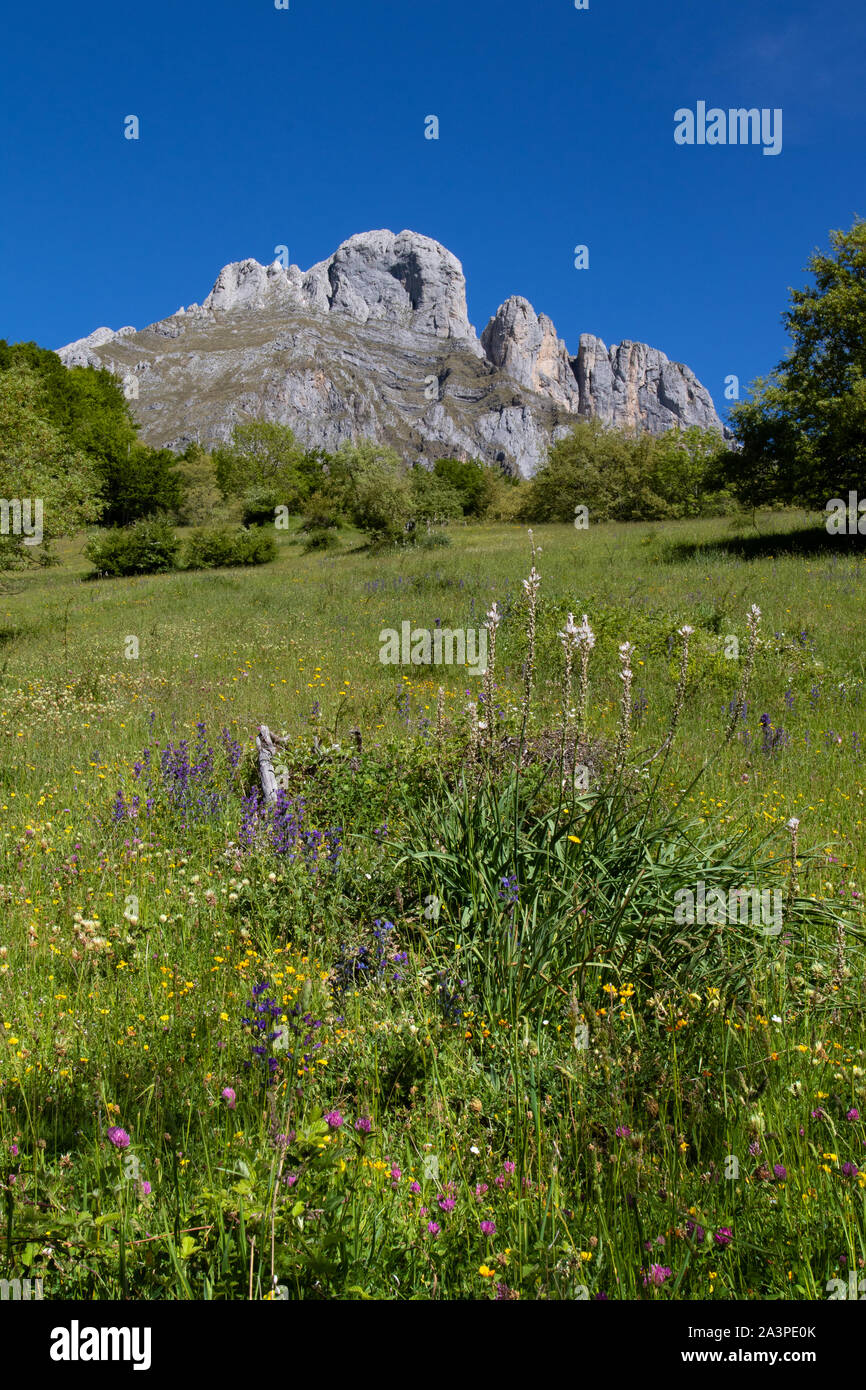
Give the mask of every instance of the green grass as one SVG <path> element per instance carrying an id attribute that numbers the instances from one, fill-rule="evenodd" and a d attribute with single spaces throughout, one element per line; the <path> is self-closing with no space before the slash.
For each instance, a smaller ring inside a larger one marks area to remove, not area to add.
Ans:
<path id="1" fill-rule="evenodd" d="M 860 1167 L 866 1167 L 862 796 L 864 560 L 852 549 L 799 553 L 788 537 L 798 516 L 758 517 L 763 542 L 744 557 L 726 521 L 535 530 L 542 578 L 527 770 L 514 776 L 526 642 L 522 584 L 530 563 L 525 531 L 504 525 L 452 529 L 449 549 L 369 555 L 345 532 L 340 553 L 303 555 L 301 538 L 278 533 L 278 561 L 264 568 L 88 582 L 82 539 L 59 547 L 60 566 L 4 580 L 0 606 L 0 1258 L 3 1274 L 42 1274 L 47 1297 L 242 1298 L 266 1296 L 276 1283 L 291 1297 L 489 1298 L 498 1286 L 522 1298 L 821 1298 L 866 1259 Z M 505 614 L 497 642 L 496 697 L 504 748 L 467 765 L 467 702 L 482 682 L 456 669 L 381 665 L 381 628 L 479 627 L 493 599 Z M 562 784 L 557 760 L 563 621 L 587 613 L 598 639 L 590 664 L 588 793 Z M 787 900 L 783 932 L 676 925 L 674 892 L 701 879 L 723 887 L 775 885 Z M 286 733 L 285 778 L 303 824 L 243 843 L 244 797 L 254 785 L 256 724 Z M 179 805 L 155 749 L 201 738 L 214 750 L 194 789 L 215 803 Z M 268 1042 L 264 1063 L 252 1053 L 253 986 L 266 981 L 281 1033 L 309 1014 L 292 1057 Z M 616 767 L 619 642 L 634 641 L 635 727 L 627 766 Z M 747 650 L 746 612 L 756 602 L 763 616 L 745 717 L 728 746 L 723 738 Z M 684 710 L 669 757 L 635 771 L 663 741 L 672 714 L 683 623 L 694 627 Z M 137 818 L 112 819 L 117 794 L 142 798 Z M 796 883 L 790 869 L 790 816 L 800 819 Z M 110 1124 L 133 1136 L 123 1153 L 106 1140 Z M 651 1263 L 671 1269 L 660 1287 L 642 1282 Z M 443 685 L 446 729 L 436 737 L 436 690 Z M 221 730 L 242 749 L 236 769 Z"/>

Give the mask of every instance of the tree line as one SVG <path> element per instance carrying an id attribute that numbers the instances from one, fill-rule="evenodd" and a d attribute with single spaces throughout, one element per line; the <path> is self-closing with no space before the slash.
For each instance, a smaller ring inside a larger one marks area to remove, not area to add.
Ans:
<path id="1" fill-rule="evenodd" d="M 328 548 L 346 523 L 359 528 L 373 544 L 434 543 L 444 527 L 459 520 L 571 521 L 580 506 L 596 521 L 665 520 L 778 504 L 823 509 L 830 498 L 866 488 L 866 222 L 859 218 L 849 231 L 831 231 L 829 251 L 815 251 L 807 265 L 814 283 L 792 291 L 783 320 L 793 343 L 784 360 L 731 413 L 732 440 L 698 429 L 672 430 L 659 437 L 613 429 L 594 420 L 580 421 L 553 445 L 532 480 L 526 483 L 478 460 L 439 458 L 431 467 L 408 463 L 386 446 L 363 440 L 331 452 L 302 446 L 288 427 L 255 419 L 235 427 L 231 440 L 209 452 L 194 442 L 181 453 L 142 442 L 119 381 L 106 369 L 64 366 L 56 354 L 33 343 L 0 343 L 0 498 L 43 498 L 45 542 L 94 525 L 117 532 L 158 517 L 163 524 L 197 527 L 239 520 L 245 528 L 274 524 L 281 515 L 297 517 L 309 548 Z M 0 569 L 47 558 L 46 547 L 25 547 L 17 537 L 0 534 Z M 198 556 L 219 550 L 214 538 L 198 546 Z M 236 553 L 255 553 L 256 547 L 245 544 Z"/>

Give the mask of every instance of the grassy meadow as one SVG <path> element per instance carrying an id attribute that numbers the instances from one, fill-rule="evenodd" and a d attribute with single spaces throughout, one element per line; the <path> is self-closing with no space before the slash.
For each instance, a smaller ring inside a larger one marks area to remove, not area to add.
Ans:
<path id="1" fill-rule="evenodd" d="M 777 512 L 736 533 L 728 520 L 534 529 L 539 576 L 532 689 L 526 696 L 528 535 L 519 525 L 453 526 L 449 545 L 372 554 L 348 531 L 338 552 L 306 555 L 299 535 L 278 532 L 278 560 L 262 568 L 90 581 L 82 538 L 57 544 L 58 566 L 2 578 L 0 591 L 0 1276 L 41 1276 L 47 1297 L 170 1299 L 820 1299 L 853 1296 L 866 1273 L 866 1023 L 864 1019 L 864 556 L 843 536 L 816 550 L 790 541 L 803 516 Z M 383 665 L 378 634 L 391 627 L 480 629 L 493 601 L 501 614 L 489 708 L 473 733 L 471 710 L 485 684 L 459 667 Z M 673 914 L 677 891 L 704 882 L 727 894 L 754 885 L 785 901 L 780 932 L 750 922 L 684 923 Z M 592 625 L 586 736 L 563 735 L 563 630 L 570 611 Z M 258 791 L 257 725 L 284 736 L 277 806 L 265 806 Z M 628 736 L 623 733 L 620 643 L 635 643 Z M 693 628 L 676 732 L 662 753 L 678 699 L 684 624 Z M 762 610 L 751 674 L 747 613 Z"/>

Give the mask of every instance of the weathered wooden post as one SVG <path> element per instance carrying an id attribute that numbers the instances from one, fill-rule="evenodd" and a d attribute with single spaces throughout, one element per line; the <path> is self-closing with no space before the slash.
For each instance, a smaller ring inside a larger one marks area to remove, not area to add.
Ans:
<path id="1" fill-rule="evenodd" d="M 260 778 L 266 804 L 273 804 L 277 798 L 277 782 L 273 767 L 273 759 L 276 752 L 274 741 L 268 726 L 260 725 L 257 733 L 256 742 Z"/>

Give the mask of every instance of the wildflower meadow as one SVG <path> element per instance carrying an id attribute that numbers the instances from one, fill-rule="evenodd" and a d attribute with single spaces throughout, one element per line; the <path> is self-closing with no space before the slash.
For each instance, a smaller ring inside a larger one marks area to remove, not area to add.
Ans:
<path id="1" fill-rule="evenodd" d="M 449 548 L 310 553 L 298 531 L 278 532 L 271 565 L 89 580 L 82 539 L 59 541 L 60 565 L 6 578 L 0 598 L 0 1265 L 6 1279 L 39 1279 L 50 1298 L 166 1300 L 825 1301 L 866 1296 L 866 1025 L 864 1021 L 864 559 L 852 545 L 809 554 L 791 545 L 796 513 L 759 514 L 761 545 L 743 550 L 725 518 L 646 525 L 454 526 Z M 485 670 L 419 658 L 381 661 L 381 631 L 484 631 Z"/>

